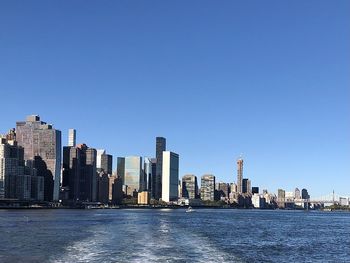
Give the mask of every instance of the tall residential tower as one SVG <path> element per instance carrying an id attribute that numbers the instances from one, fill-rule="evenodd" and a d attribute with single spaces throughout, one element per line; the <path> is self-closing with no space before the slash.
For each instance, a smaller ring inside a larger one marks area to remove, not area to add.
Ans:
<path id="1" fill-rule="evenodd" d="M 244 193 L 243 192 L 243 159 L 241 158 L 237 160 L 237 192 L 240 194 Z"/>

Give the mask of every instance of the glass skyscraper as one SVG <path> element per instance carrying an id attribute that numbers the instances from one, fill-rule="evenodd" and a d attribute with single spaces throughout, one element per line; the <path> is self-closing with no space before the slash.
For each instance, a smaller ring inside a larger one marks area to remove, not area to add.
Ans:
<path id="1" fill-rule="evenodd" d="M 138 156 L 128 156 L 130 157 L 125 157 L 125 168 L 123 180 L 123 183 L 125 187 L 126 191 L 126 195 L 133 196 L 134 191 L 135 192 L 139 192 L 140 188 L 140 184 L 142 180 L 142 173 L 143 175 L 142 166 L 142 158 Z"/>
<path id="2" fill-rule="evenodd" d="M 155 181 L 154 198 L 156 199 L 160 199 L 162 196 L 162 175 L 163 155 L 163 151 L 166 151 L 166 139 L 162 137 L 156 137 L 156 172 Z"/>

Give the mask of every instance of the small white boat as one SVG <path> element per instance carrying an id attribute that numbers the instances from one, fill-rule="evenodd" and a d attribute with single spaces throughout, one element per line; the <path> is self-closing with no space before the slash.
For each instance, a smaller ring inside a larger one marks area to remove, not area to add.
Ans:
<path id="1" fill-rule="evenodd" d="M 190 205 L 187 210 L 184 212 L 188 213 L 191 212 L 195 212 L 195 209 L 194 211 Z"/>

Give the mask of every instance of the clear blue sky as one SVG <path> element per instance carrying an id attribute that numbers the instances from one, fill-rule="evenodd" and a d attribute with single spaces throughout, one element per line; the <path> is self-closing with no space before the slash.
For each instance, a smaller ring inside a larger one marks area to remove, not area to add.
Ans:
<path id="1" fill-rule="evenodd" d="M 199 177 L 205 173 L 214 173 L 219 181 L 236 181 L 236 158 L 242 153 L 245 160 L 244 175 L 252 180 L 252 184 L 275 192 L 279 187 L 289 190 L 306 187 L 313 197 L 333 191 L 350 196 L 350 1 L 204 1 L 0 1 L 0 109 L 1 113 L 0 132 L 3 133 L 30 114 L 37 114 L 63 132 L 63 144 L 67 143 L 67 128 L 77 128 L 78 140 L 96 148 L 104 148 L 115 156 L 135 155 L 155 156 L 155 136 L 166 136 L 168 148 L 180 154 L 180 174 L 193 173 Z"/>

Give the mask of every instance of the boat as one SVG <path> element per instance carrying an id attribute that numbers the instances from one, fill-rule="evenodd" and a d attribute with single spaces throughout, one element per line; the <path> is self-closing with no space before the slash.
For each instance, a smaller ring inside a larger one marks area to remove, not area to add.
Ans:
<path id="1" fill-rule="evenodd" d="M 190 205 L 186 211 L 186 213 L 193 212 L 195 212 L 195 209 L 194 211 Z"/>

